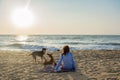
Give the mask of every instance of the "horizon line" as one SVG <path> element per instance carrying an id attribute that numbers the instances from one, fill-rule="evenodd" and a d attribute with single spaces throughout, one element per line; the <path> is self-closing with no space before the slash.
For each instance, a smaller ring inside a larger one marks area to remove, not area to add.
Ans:
<path id="1" fill-rule="evenodd" d="M 120 36 L 120 34 L 0 34 L 1 35 L 116 35 Z"/>

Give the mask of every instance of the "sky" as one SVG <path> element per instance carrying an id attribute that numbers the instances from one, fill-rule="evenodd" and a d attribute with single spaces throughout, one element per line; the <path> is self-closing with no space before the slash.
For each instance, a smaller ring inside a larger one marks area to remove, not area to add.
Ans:
<path id="1" fill-rule="evenodd" d="M 0 0 L 0 34 L 33 34 L 31 35 L 38 34 L 56 34 L 54 35 L 61 34 L 66 34 L 89 35 L 120 35 L 120 0 Z M 26 5 L 30 12 L 31 10 L 33 17 L 34 15 L 34 22 L 32 25 L 28 25 L 31 27 L 23 28 L 25 27 L 20 28 L 16 27 L 19 25 L 15 25 L 11 18 L 12 12 L 16 9 L 22 8 L 25 7 Z"/>

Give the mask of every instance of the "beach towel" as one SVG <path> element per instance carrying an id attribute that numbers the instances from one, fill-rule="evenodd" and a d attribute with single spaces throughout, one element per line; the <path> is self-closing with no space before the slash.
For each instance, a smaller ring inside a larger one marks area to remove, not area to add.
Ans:
<path id="1" fill-rule="evenodd" d="M 54 68 L 53 66 L 46 66 L 40 70 L 40 72 L 51 73 L 55 73 Z"/>
<path id="2" fill-rule="evenodd" d="M 54 70 L 54 66 L 52 65 L 50 66 L 46 66 L 40 70 L 40 72 L 49 73 L 56 73 L 67 72 L 75 72 L 75 70 L 65 70 L 57 71 L 57 72 Z"/>

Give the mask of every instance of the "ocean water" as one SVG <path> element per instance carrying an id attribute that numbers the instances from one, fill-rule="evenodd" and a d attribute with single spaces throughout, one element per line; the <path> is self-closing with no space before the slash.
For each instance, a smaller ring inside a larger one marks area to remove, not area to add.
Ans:
<path id="1" fill-rule="evenodd" d="M 71 50 L 120 50 L 120 35 L 27 35 L 29 36 L 22 35 L 24 36 L 20 35 L 19 36 L 13 35 L 0 35 L 0 50 L 18 50 L 31 51 L 40 50 L 44 47 L 45 48 L 47 48 L 47 50 L 53 50 L 51 51 L 61 50 L 64 45 L 69 45 Z"/>

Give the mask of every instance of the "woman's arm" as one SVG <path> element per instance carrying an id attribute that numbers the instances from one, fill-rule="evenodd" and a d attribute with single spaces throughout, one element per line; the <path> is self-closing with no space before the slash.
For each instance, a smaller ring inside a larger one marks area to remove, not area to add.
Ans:
<path id="1" fill-rule="evenodd" d="M 61 69 L 60 65 L 61 66 L 63 56 L 61 55 L 58 61 L 56 66 L 55 67 L 55 71 L 60 71 Z"/>
<path id="2" fill-rule="evenodd" d="M 73 65 L 72 63 L 72 65 L 75 70 L 76 70 L 76 64 L 73 56 L 71 52 L 72 60 Z"/>

